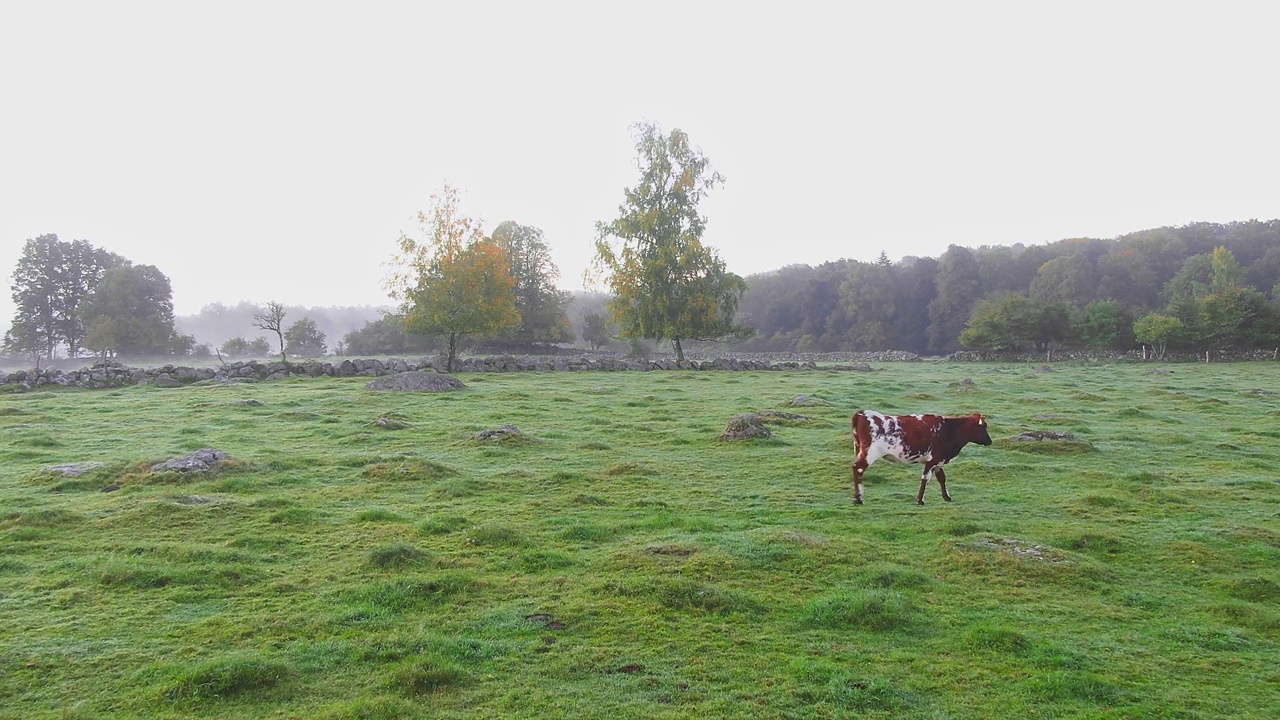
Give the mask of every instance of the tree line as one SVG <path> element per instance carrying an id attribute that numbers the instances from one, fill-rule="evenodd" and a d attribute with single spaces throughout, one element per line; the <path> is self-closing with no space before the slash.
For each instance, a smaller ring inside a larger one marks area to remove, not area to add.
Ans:
<path id="1" fill-rule="evenodd" d="M 1280 220 L 1224 223 L 1203 223 L 1138 231 L 1113 239 L 1067 239 L 1044 245 L 984 246 L 974 249 L 952 245 L 938 258 L 907 257 L 893 263 L 882 253 L 876 262 L 840 260 L 813 267 L 800 265 L 746 278 L 751 287 L 742 300 L 743 321 L 758 331 L 747 347 L 757 350 L 842 351 L 897 349 L 936 355 L 964 348 L 1018 349 L 1063 346 L 1128 349 L 1144 343 L 1157 348 L 1219 349 L 1275 346 L 1280 339 Z"/>
<path id="2" fill-rule="evenodd" d="M 277 303 L 206 306 L 196 319 L 228 333 L 216 348 L 176 329 L 169 279 L 154 266 L 140 265 L 81 240 L 66 242 L 47 234 L 27 241 L 12 280 L 16 314 L 2 346 L 9 355 L 52 358 L 60 351 L 74 357 L 86 352 L 124 356 L 263 355 L 384 354 L 445 353 L 450 367 L 462 349 L 479 343 L 489 350 L 530 352 L 579 340 L 595 348 L 623 340 L 639 353 L 651 342 L 667 342 L 680 360 L 687 341 L 730 341 L 746 351 L 824 352 L 896 349 L 936 355 L 965 347 L 1044 350 L 1064 346 L 1129 349 L 1141 344 L 1161 356 L 1170 347 L 1209 349 L 1272 347 L 1280 342 L 1280 220 L 1196 224 L 1139 231 L 1113 239 L 1077 238 L 1041 245 L 950 247 L 938 258 L 908 256 L 894 262 L 883 251 L 874 262 L 840 259 L 815 266 L 793 265 L 744 278 L 728 271 L 716 250 L 701 241 L 707 221 L 699 205 L 724 179 L 683 132 L 644 122 L 635 126 L 638 182 L 625 190 L 615 218 L 596 223 L 595 257 L 584 278 L 607 292 L 573 297 L 555 287 L 559 276 L 541 229 L 506 220 L 487 235 L 462 211 L 458 189 L 445 185 L 418 214 L 419 233 L 400 236 L 386 289 L 396 305 L 390 308 L 335 308 L 315 313 Z M 248 339 L 246 326 L 269 333 Z M 304 315 L 287 326 L 284 317 Z"/>

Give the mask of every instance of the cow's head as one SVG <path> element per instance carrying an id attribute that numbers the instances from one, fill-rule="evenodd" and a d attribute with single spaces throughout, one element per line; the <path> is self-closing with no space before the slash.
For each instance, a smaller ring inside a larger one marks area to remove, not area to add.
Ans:
<path id="1" fill-rule="evenodd" d="M 973 413 L 970 417 L 969 421 L 965 423 L 965 432 L 967 440 L 981 445 L 988 446 L 992 444 L 992 440 L 989 434 L 986 419 L 979 413 Z"/>

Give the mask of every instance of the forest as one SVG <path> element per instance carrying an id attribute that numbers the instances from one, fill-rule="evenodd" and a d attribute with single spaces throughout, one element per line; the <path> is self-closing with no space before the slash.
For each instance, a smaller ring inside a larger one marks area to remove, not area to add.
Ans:
<path id="1" fill-rule="evenodd" d="M 817 266 L 797 265 L 750 277 L 739 308 L 743 322 L 757 331 L 743 346 L 752 350 L 849 351 L 896 349 L 938 355 L 966 347 L 1005 349 L 1051 345 L 1128 349 L 1140 341 L 1190 349 L 1274 347 L 1280 334 L 1277 287 L 1280 282 L 1280 220 L 1223 223 L 1202 223 L 1137 231 L 1112 239 L 1066 239 L 1043 245 L 951 247 L 938 258 L 908 257 L 891 263 L 883 252 L 877 262 L 837 260 Z"/>

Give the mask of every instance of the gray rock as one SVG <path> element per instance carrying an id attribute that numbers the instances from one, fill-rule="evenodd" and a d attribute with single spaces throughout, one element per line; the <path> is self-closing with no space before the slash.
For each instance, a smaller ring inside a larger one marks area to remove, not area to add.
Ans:
<path id="1" fill-rule="evenodd" d="M 374 424 L 377 427 L 389 430 L 397 430 L 406 428 L 407 426 L 404 422 L 391 418 L 382 417 L 377 419 Z"/>
<path id="2" fill-rule="evenodd" d="M 161 374 L 155 378 L 154 382 L 157 387 L 168 388 L 177 387 L 181 385 L 180 381 L 166 374 Z"/>
<path id="3" fill-rule="evenodd" d="M 45 470 L 52 473 L 57 473 L 67 477 L 74 477 L 79 476 L 89 471 L 103 466 L 105 463 L 94 461 L 86 461 L 47 467 Z"/>
<path id="4" fill-rule="evenodd" d="M 504 424 L 494 428 L 488 429 L 480 432 L 472 437 L 478 441 L 501 440 L 512 438 L 524 437 L 523 432 L 516 426 L 512 424 Z"/>
<path id="5" fill-rule="evenodd" d="M 197 472 L 214 470 L 227 458 L 227 454 L 223 451 L 211 448 L 204 448 L 187 455 L 172 458 L 164 462 L 153 465 L 151 469 L 154 472 L 164 471 L 168 470 L 182 472 Z"/>
<path id="6" fill-rule="evenodd" d="M 1028 430 L 1013 436 L 1011 439 L 1019 441 L 1059 441 L 1064 440 L 1069 441 L 1073 441 L 1077 439 L 1073 433 L 1064 431 Z"/>
<path id="7" fill-rule="evenodd" d="M 366 387 L 373 390 L 439 392 L 467 388 L 457 377 L 448 374 L 432 372 L 412 371 L 382 376 L 368 383 Z"/>

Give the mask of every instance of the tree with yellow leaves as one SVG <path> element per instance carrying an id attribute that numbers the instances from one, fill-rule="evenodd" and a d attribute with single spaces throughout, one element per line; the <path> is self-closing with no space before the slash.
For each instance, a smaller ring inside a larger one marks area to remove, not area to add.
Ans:
<path id="1" fill-rule="evenodd" d="M 393 272 L 386 285 L 392 297 L 400 303 L 407 331 L 416 334 L 443 336 L 447 345 L 446 370 L 453 372 L 460 341 L 470 335 L 495 333 L 520 323 L 509 260 L 503 248 L 482 233 L 477 221 L 460 213 L 458 190 L 446 184 L 440 193 L 432 196 L 432 211 L 418 213 L 419 226 L 424 237 L 421 241 L 403 233 L 398 241 L 399 251 L 392 261 Z"/>
<path id="2" fill-rule="evenodd" d="M 625 199 L 615 220 L 597 223 L 596 254 L 594 264 L 587 274 L 589 281 L 604 280 L 615 295 L 609 306 L 612 318 L 625 338 L 670 339 L 678 361 L 684 361 L 682 339 L 715 340 L 750 337 L 754 330 L 734 323 L 733 317 L 747 285 L 741 277 L 728 271 L 715 249 L 701 243 L 706 221 L 697 207 L 708 191 L 724 181 L 701 152 L 691 146 L 687 134 L 676 128 L 666 135 L 655 123 L 644 123 L 636 125 L 640 185 L 624 190 Z"/>

